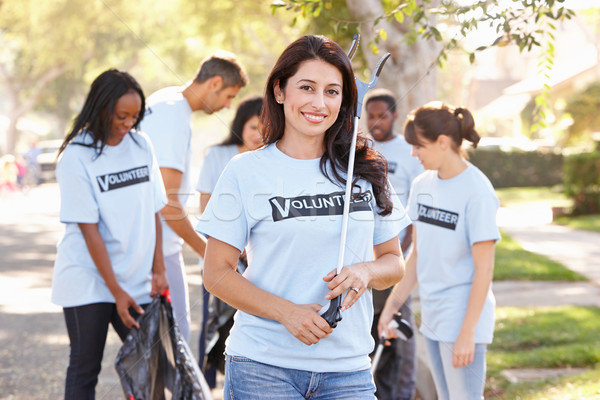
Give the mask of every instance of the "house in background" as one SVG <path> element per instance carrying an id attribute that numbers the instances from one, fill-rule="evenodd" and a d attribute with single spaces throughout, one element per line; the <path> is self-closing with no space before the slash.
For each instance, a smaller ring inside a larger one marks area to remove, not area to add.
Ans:
<path id="1" fill-rule="evenodd" d="M 496 47 L 486 50 L 479 56 L 469 84 L 467 106 L 474 111 L 480 132 L 484 136 L 522 138 L 528 129 L 522 118 L 522 112 L 542 91 L 546 83 L 549 87 L 549 106 L 545 120 L 547 127 L 535 133 L 536 140 L 547 145 L 560 144 L 564 132 L 572 122 L 563 112 L 568 98 L 575 93 L 583 90 L 593 82 L 600 80 L 600 27 L 593 24 L 582 12 L 580 16 L 558 23 L 556 33 L 554 66 L 548 71 L 540 71 L 540 51 L 520 53 L 516 46 Z M 593 11 L 600 17 L 600 6 Z M 600 21 L 598 16 L 595 21 Z"/>
<path id="2" fill-rule="evenodd" d="M 524 79 L 504 89 L 502 95 L 477 110 L 478 116 L 482 119 L 482 124 L 490 136 L 507 136 L 516 137 L 523 134 L 527 127 L 523 120 L 523 111 L 542 91 L 546 83 L 550 88 L 548 102 L 549 106 L 546 112 L 545 121 L 547 126 L 536 133 L 535 138 L 550 145 L 559 144 L 563 133 L 572 124 L 572 119 L 563 113 L 569 97 L 578 92 L 585 90 L 591 83 L 600 80 L 600 70 L 595 51 L 583 55 L 576 60 L 559 63 L 550 71 L 547 78 L 538 75 Z"/>

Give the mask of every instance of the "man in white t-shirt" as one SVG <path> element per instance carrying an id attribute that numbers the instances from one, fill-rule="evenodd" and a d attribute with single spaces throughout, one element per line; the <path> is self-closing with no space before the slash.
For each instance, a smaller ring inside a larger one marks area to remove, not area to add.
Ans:
<path id="1" fill-rule="evenodd" d="M 182 254 L 182 246 L 184 241 L 201 256 L 205 255 L 206 239 L 195 231 L 185 211 L 185 206 L 188 195 L 193 191 L 190 176 L 191 148 L 191 117 L 193 112 L 200 111 L 211 114 L 225 107 L 229 108 L 233 99 L 248 80 L 246 71 L 234 55 L 221 50 L 207 57 L 203 60 L 193 81 L 181 87 L 169 87 L 159 90 L 147 98 L 147 109 L 140 129 L 149 136 L 153 144 L 168 198 L 168 204 L 161 211 L 163 227 L 163 250 L 175 318 L 185 339 L 189 341 L 190 333 L 190 323 L 188 291 Z"/>
<path id="2" fill-rule="evenodd" d="M 402 136 L 395 133 L 393 127 L 398 115 L 396 108 L 396 99 L 390 91 L 383 89 L 378 89 L 370 92 L 365 104 L 368 130 L 374 141 L 374 148 L 380 152 L 386 159 L 388 163 L 388 178 L 402 205 L 406 207 L 410 188 L 413 179 L 424 171 L 417 158 L 411 156 L 411 147 Z M 390 346 L 385 348 L 375 373 L 376 393 L 377 398 L 396 400 L 412 399 L 415 393 L 416 381 L 416 348 L 415 337 L 406 341 L 397 338 Z M 377 341 L 377 324 L 380 313 L 391 289 L 383 291 L 373 290 L 375 315 L 372 334 Z M 412 224 L 399 234 L 402 250 L 406 256 L 412 240 Z M 415 332 L 416 328 L 410 305 L 410 296 L 400 310 L 403 318 L 409 322 Z"/>

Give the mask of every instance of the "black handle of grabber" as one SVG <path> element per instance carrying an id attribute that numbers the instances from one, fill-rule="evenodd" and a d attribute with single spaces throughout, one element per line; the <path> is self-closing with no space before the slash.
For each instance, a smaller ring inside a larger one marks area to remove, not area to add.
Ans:
<path id="1" fill-rule="evenodd" d="M 327 321 L 331 328 L 335 328 L 338 322 L 342 320 L 341 312 L 341 308 L 342 296 L 340 295 L 330 301 L 329 307 L 321 316 Z"/>
<path id="2" fill-rule="evenodd" d="M 402 318 L 400 313 L 396 313 L 393 318 L 397 325 L 395 328 L 397 334 L 400 339 L 405 340 L 412 338 L 414 334 L 412 329 L 408 321 L 407 321 Z"/>

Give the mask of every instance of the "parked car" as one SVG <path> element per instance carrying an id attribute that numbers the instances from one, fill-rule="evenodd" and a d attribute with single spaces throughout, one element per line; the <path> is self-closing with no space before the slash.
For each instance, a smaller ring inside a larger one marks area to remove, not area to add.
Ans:
<path id="1" fill-rule="evenodd" d="M 46 182 L 53 181 L 57 178 L 55 173 L 58 150 L 62 143 L 62 139 L 57 139 L 55 140 L 46 140 L 38 142 L 37 146 L 41 153 L 36 158 L 39 169 L 39 177 L 41 182 Z"/>

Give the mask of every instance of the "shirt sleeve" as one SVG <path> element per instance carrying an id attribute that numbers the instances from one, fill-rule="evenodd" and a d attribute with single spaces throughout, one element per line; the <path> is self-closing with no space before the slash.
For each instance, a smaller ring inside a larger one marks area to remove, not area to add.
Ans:
<path id="1" fill-rule="evenodd" d="M 189 128 L 188 121 L 184 118 L 174 115 L 169 115 L 167 120 L 164 123 L 152 122 L 153 117 L 158 118 L 158 112 L 151 114 L 147 117 L 145 117 L 144 132 L 151 138 L 159 167 L 164 168 L 171 168 L 183 172 L 185 171 L 185 157 L 183 157 L 190 145 Z"/>
<path id="2" fill-rule="evenodd" d="M 423 173 L 425 170 L 424 168 L 416 157 L 411 156 L 411 160 L 412 170 L 410 178 L 412 185 L 412 183 L 416 177 Z"/>
<path id="3" fill-rule="evenodd" d="M 414 190 L 415 186 L 414 181 L 414 179 L 410 187 L 409 197 L 407 203 L 406 211 L 411 221 L 417 221 L 418 219 L 418 214 L 416 211 L 416 200 L 417 196 Z"/>
<path id="4" fill-rule="evenodd" d="M 500 203 L 494 193 L 486 193 L 473 199 L 468 203 L 466 212 L 467 234 L 470 247 L 475 243 L 483 241 L 492 240 L 496 241 L 500 239 L 500 234 L 497 225 L 497 211 Z"/>
<path id="5" fill-rule="evenodd" d="M 412 170 L 410 176 L 409 188 L 412 188 L 412 184 L 417 177 L 422 174 L 425 170 L 423 166 L 421 164 L 416 157 L 411 157 Z"/>
<path id="6" fill-rule="evenodd" d="M 383 243 L 393 238 L 398 236 L 401 231 L 412 223 L 400 201 L 397 195 L 392 194 L 391 198 L 393 202 L 393 208 L 392 213 L 386 216 L 382 216 L 375 211 L 375 226 L 373 240 L 373 244 L 376 245 Z"/>
<path id="7" fill-rule="evenodd" d="M 61 196 L 60 215 L 60 221 L 64 223 L 99 223 L 99 207 L 94 193 L 93 184 L 86 168 L 84 161 L 86 156 L 81 154 L 74 149 L 67 147 L 61 157 L 57 164 L 56 173 Z M 92 161 L 91 156 L 89 161 Z"/>
<path id="8" fill-rule="evenodd" d="M 220 171 L 216 171 L 217 165 L 216 148 L 212 147 L 208 152 L 204 160 L 196 188 L 198 192 L 207 193 L 212 194 L 213 191 L 219 176 Z"/>
<path id="9" fill-rule="evenodd" d="M 247 244 L 249 235 L 248 230 L 248 222 L 247 215 L 245 211 L 246 206 L 237 181 L 231 169 L 226 168 L 217 183 L 205 210 L 202 214 L 195 230 L 208 237 L 212 237 L 229 244 L 242 251 Z"/>
<path id="10" fill-rule="evenodd" d="M 151 169 L 151 181 L 153 185 L 154 189 L 154 207 L 155 213 L 160 211 L 167 203 L 168 201 L 162 177 L 153 147 L 151 141 L 147 138 L 145 138 L 149 154 Z"/>

